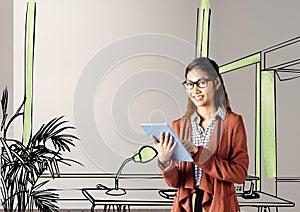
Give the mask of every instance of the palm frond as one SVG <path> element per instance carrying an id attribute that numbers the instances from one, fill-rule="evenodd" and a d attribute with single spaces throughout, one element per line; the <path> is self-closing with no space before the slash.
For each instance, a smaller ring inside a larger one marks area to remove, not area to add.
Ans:
<path id="1" fill-rule="evenodd" d="M 4 138 L 0 137 L 1 142 L 4 147 L 5 151 L 4 153 L 7 154 L 8 158 L 11 162 L 13 162 L 13 158 L 11 154 L 10 148 L 9 147 L 5 141 Z"/>
<path id="2" fill-rule="evenodd" d="M 83 164 L 78 161 L 71 159 L 65 159 L 61 161 L 60 162 L 66 165 L 71 166 L 71 164 L 72 163 L 75 163 L 79 165 L 84 166 Z M 67 161 L 71 162 L 71 163 L 67 163 Z"/>
<path id="3" fill-rule="evenodd" d="M 18 159 L 18 161 L 22 164 L 26 163 L 25 162 L 22 157 L 17 153 L 19 152 L 15 152 L 13 150 L 11 153 L 14 157 L 14 158 Z"/>
<path id="4" fill-rule="evenodd" d="M 1 126 L 0 130 L 2 131 L 5 125 L 5 124 L 8 114 L 3 114 L 2 121 L 1 122 Z"/>
<path id="5" fill-rule="evenodd" d="M 1 105 L 3 113 L 4 114 L 6 114 L 7 110 L 8 100 L 8 91 L 7 87 L 5 87 L 2 94 Z"/>
<path id="6" fill-rule="evenodd" d="M 60 174 L 60 172 L 58 162 L 60 161 L 56 160 L 53 160 L 52 163 L 55 171 L 59 176 Z"/>
<path id="7" fill-rule="evenodd" d="M 26 100 L 26 98 L 25 96 L 21 104 L 17 110 L 16 110 L 15 114 L 19 114 L 21 110 L 25 104 Z"/>
<path id="8" fill-rule="evenodd" d="M 1 183 L 5 189 L 1 189 L 1 193 L 5 199 L 1 200 L 3 207 L 10 208 L 15 207 L 27 207 L 32 208 L 34 204 L 41 211 L 59 211 L 56 203 L 58 196 L 49 189 L 43 190 L 39 190 L 49 181 L 45 181 L 38 184 L 37 183 L 41 175 L 46 171 L 50 173 L 53 178 L 60 175 L 60 164 L 71 166 L 72 163 L 82 164 L 74 160 L 63 157 L 62 153 L 67 151 L 70 152 L 75 145 L 74 141 L 79 139 L 75 136 L 65 131 L 75 129 L 75 128 L 66 124 L 68 122 L 63 120 L 63 116 L 51 120 L 46 124 L 42 125 L 36 133 L 30 138 L 27 147 L 21 141 L 13 139 L 1 138 L 1 142 L 3 145 L 5 154 L 2 155 L 1 174 L 4 180 Z M 20 112 L 22 105 L 17 112 L 14 118 L 22 114 Z"/>
<path id="9" fill-rule="evenodd" d="M 74 142 L 73 144 L 74 139 L 76 139 L 76 137 L 75 135 L 73 139 L 71 136 L 70 136 L 63 134 L 65 135 L 59 135 L 52 137 L 51 138 L 52 142 L 55 147 L 56 148 L 62 151 L 66 151 L 70 152 L 71 151 L 70 146 L 75 146 Z"/>
<path id="10" fill-rule="evenodd" d="M 9 120 L 5 128 L 5 132 L 4 135 L 5 133 L 4 137 L 6 138 L 6 132 L 8 129 L 11 123 L 18 117 L 24 115 L 24 113 L 22 112 L 20 112 L 23 107 L 25 104 L 26 99 L 25 97 L 22 103 L 19 107 L 15 113 Z"/>
<path id="11" fill-rule="evenodd" d="M 32 191 L 38 190 L 39 189 L 51 180 L 47 180 L 45 181 L 44 181 L 35 185 L 32 187 Z"/>
<path id="12" fill-rule="evenodd" d="M 36 145 L 42 142 L 42 145 L 45 145 L 46 142 L 51 142 L 55 149 L 57 149 L 60 151 L 70 151 L 69 145 L 74 146 L 75 146 L 72 142 L 73 140 L 77 140 L 79 139 L 75 136 L 70 134 L 60 134 L 60 133 L 69 129 L 74 129 L 74 127 L 70 126 L 63 126 L 67 121 L 60 120 L 64 117 L 62 115 L 61 117 L 52 119 L 46 124 L 41 127 L 38 131 L 32 138 L 29 147 L 31 148 Z"/>
<path id="13" fill-rule="evenodd" d="M 12 142 L 18 144 L 19 145 L 23 145 L 24 146 L 22 142 L 21 141 L 16 139 L 6 138 L 5 140 L 8 142 Z"/>
<path id="14" fill-rule="evenodd" d="M 61 131 L 62 131 L 69 128 L 72 129 L 74 129 L 74 127 L 68 126 L 64 128 L 66 129 L 62 128 L 58 128 L 61 126 L 64 126 L 62 125 L 69 122 L 65 121 L 60 121 L 61 118 L 64 118 L 62 117 L 59 118 L 58 117 L 55 123 L 56 124 L 51 127 L 49 127 L 48 132 L 49 133 L 48 136 L 50 137 L 60 132 Z M 55 130 L 58 129 L 60 130 Z"/>
<path id="15" fill-rule="evenodd" d="M 5 195 L 7 195 L 3 199 L 2 205 L 6 212 L 7 211 L 13 211 L 13 208 L 15 208 L 15 207 L 17 203 L 15 200 L 17 200 L 18 194 L 19 196 L 21 192 L 19 192 L 19 191 L 16 184 L 11 184 L 8 189 L 6 184 L 6 188 Z M 14 210 L 15 212 L 16 210 L 16 209 Z"/>
<path id="16" fill-rule="evenodd" d="M 75 129 L 75 128 L 71 126 L 67 126 L 59 128 L 58 128 L 58 127 L 63 125 L 63 124 L 67 123 L 65 120 L 64 122 L 60 122 L 52 128 L 52 130 L 49 135 L 49 137 L 52 137 L 58 134 L 63 131 L 67 130 L 68 129 Z M 59 129 L 57 130 L 56 130 L 57 128 Z"/>
<path id="17" fill-rule="evenodd" d="M 3 177 L 0 178 L 1 180 L 1 186 L 2 184 L 1 189 L 1 202 L 3 206 L 5 200 L 6 200 L 8 196 L 8 192 L 7 187 L 3 178 Z"/>
<path id="18" fill-rule="evenodd" d="M 59 200 L 59 195 L 55 193 L 51 192 L 54 190 L 50 189 L 46 189 L 44 190 L 38 190 L 34 191 L 31 193 L 31 197 L 33 200 L 36 206 L 40 211 L 47 212 L 59 211 L 59 207 L 56 205 L 58 198 Z"/>
<path id="19" fill-rule="evenodd" d="M 39 130 L 33 138 L 34 141 L 37 140 L 41 141 L 49 138 L 50 133 L 54 130 L 60 125 L 62 124 L 58 124 L 56 123 L 64 117 L 62 115 L 61 117 L 55 118 L 51 120 L 46 124 L 43 124 L 40 128 Z"/>
<path id="20" fill-rule="evenodd" d="M 64 139 L 70 142 L 69 144 L 72 144 L 70 145 L 75 146 L 74 144 L 69 141 L 78 140 L 80 139 L 76 136 L 71 134 L 60 134 L 58 135 L 53 136 L 53 138 L 57 138 Z"/>
<path id="21" fill-rule="evenodd" d="M 8 93 L 7 86 L 3 91 L 2 97 L 1 100 L 2 116 L 1 129 L 0 127 L 1 131 L 2 131 L 5 125 L 6 120 L 7 116 L 7 112 L 8 98 Z"/>

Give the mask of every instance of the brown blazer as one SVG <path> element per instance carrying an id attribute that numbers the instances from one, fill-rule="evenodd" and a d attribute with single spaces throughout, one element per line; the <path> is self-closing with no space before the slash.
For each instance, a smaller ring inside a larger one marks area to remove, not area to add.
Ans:
<path id="1" fill-rule="evenodd" d="M 192 211 L 191 201 L 192 195 L 195 191 L 194 178 L 194 163 L 202 169 L 202 174 L 199 188 L 205 191 L 202 204 L 206 212 L 235 212 L 239 211 L 239 207 L 236 194 L 234 188 L 234 183 L 240 184 L 244 182 L 247 176 L 249 160 L 248 156 L 247 147 L 246 134 L 243 121 L 241 116 L 227 111 L 225 120 L 219 119 L 217 121 L 212 135 L 207 148 L 200 146 L 196 155 L 193 155 L 194 162 L 173 162 L 172 165 L 163 171 L 163 177 L 167 184 L 172 187 L 178 188 L 172 209 L 172 211 L 177 212 Z M 186 140 L 191 138 L 191 124 L 189 119 L 182 118 L 172 122 L 172 128 L 181 140 Z M 220 143 L 218 143 L 218 137 L 221 138 Z"/>

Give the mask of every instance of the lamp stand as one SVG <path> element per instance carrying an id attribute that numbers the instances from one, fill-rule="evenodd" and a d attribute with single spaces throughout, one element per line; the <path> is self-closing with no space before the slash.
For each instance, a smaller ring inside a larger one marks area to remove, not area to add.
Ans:
<path id="1" fill-rule="evenodd" d="M 125 165 L 129 162 L 133 160 L 133 157 L 131 157 L 126 159 L 125 159 L 121 166 L 120 167 L 116 175 L 115 180 L 115 188 L 110 189 L 105 193 L 108 195 L 116 196 L 120 196 L 126 194 L 126 191 L 123 189 L 119 188 L 119 181 L 118 181 L 122 170 Z"/>

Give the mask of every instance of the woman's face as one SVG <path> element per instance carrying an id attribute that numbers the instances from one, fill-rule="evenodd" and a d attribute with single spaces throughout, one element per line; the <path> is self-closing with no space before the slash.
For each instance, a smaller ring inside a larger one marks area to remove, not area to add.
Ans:
<path id="1" fill-rule="evenodd" d="M 190 90 L 186 90 L 189 97 L 195 105 L 197 107 L 204 107 L 215 106 L 214 99 L 214 95 L 216 86 L 218 86 L 218 79 L 207 80 L 212 78 L 204 71 L 198 68 L 190 70 L 187 74 L 186 82 L 196 82 L 200 80 L 203 80 L 207 82 L 205 88 L 201 88 L 194 84 L 193 88 Z"/>

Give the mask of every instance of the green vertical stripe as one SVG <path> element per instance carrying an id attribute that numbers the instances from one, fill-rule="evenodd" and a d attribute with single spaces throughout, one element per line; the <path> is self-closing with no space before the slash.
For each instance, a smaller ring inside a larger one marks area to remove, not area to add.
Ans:
<path id="1" fill-rule="evenodd" d="M 256 53 L 232 62 L 227 64 L 220 67 L 220 73 L 223 74 L 229 72 L 251 65 L 256 64 L 256 121 L 255 126 L 256 126 L 255 130 L 256 134 L 255 153 L 255 175 L 260 178 L 257 182 L 256 187 L 257 190 L 260 190 L 261 184 L 260 186 L 261 166 L 261 113 L 261 67 L 260 65 L 261 57 L 260 53 Z"/>
<path id="2" fill-rule="evenodd" d="M 271 178 L 276 177 L 276 150 L 275 117 L 275 77 L 274 72 L 263 71 L 261 74 L 261 83 L 262 81 L 261 88 L 261 139 L 263 156 L 264 172 L 266 177 Z"/>
<path id="3" fill-rule="evenodd" d="M 206 57 L 208 57 L 208 53 L 209 29 L 209 20 L 210 4 L 209 0 L 200 0 L 199 17 L 198 16 L 199 24 L 198 22 L 197 43 L 197 57 L 201 56 Z"/>
<path id="4" fill-rule="evenodd" d="M 255 175 L 260 178 L 258 179 L 256 185 L 256 190 L 259 191 L 261 190 L 261 180 L 260 182 L 261 174 L 261 148 L 260 144 L 261 138 L 260 130 L 261 124 L 260 126 L 261 120 L 261 112 L 260 108 L 261 104 L 261 70 L 260 63 L 257 63 L 256 66 L 256 126 L 255 131 L 256 135 L 255 142 Z"/>
<path id="5" fill-rule="evenodd" d="M 35 11 L 35 2 L 34 0 L 30 0 L 28 6 L 27 14 L 26 33 L 27 31 L 26 38 L 26 42 L 25 46 L 26 50 L 25 61 L 25 94 L 26 100 L 24 108 L 24 123 L 23 142 L 25 146 L 27 146 L 31 135 L 32 110 L 32 84 L 33 72 L 34 42 L 34 37 Z"/>

